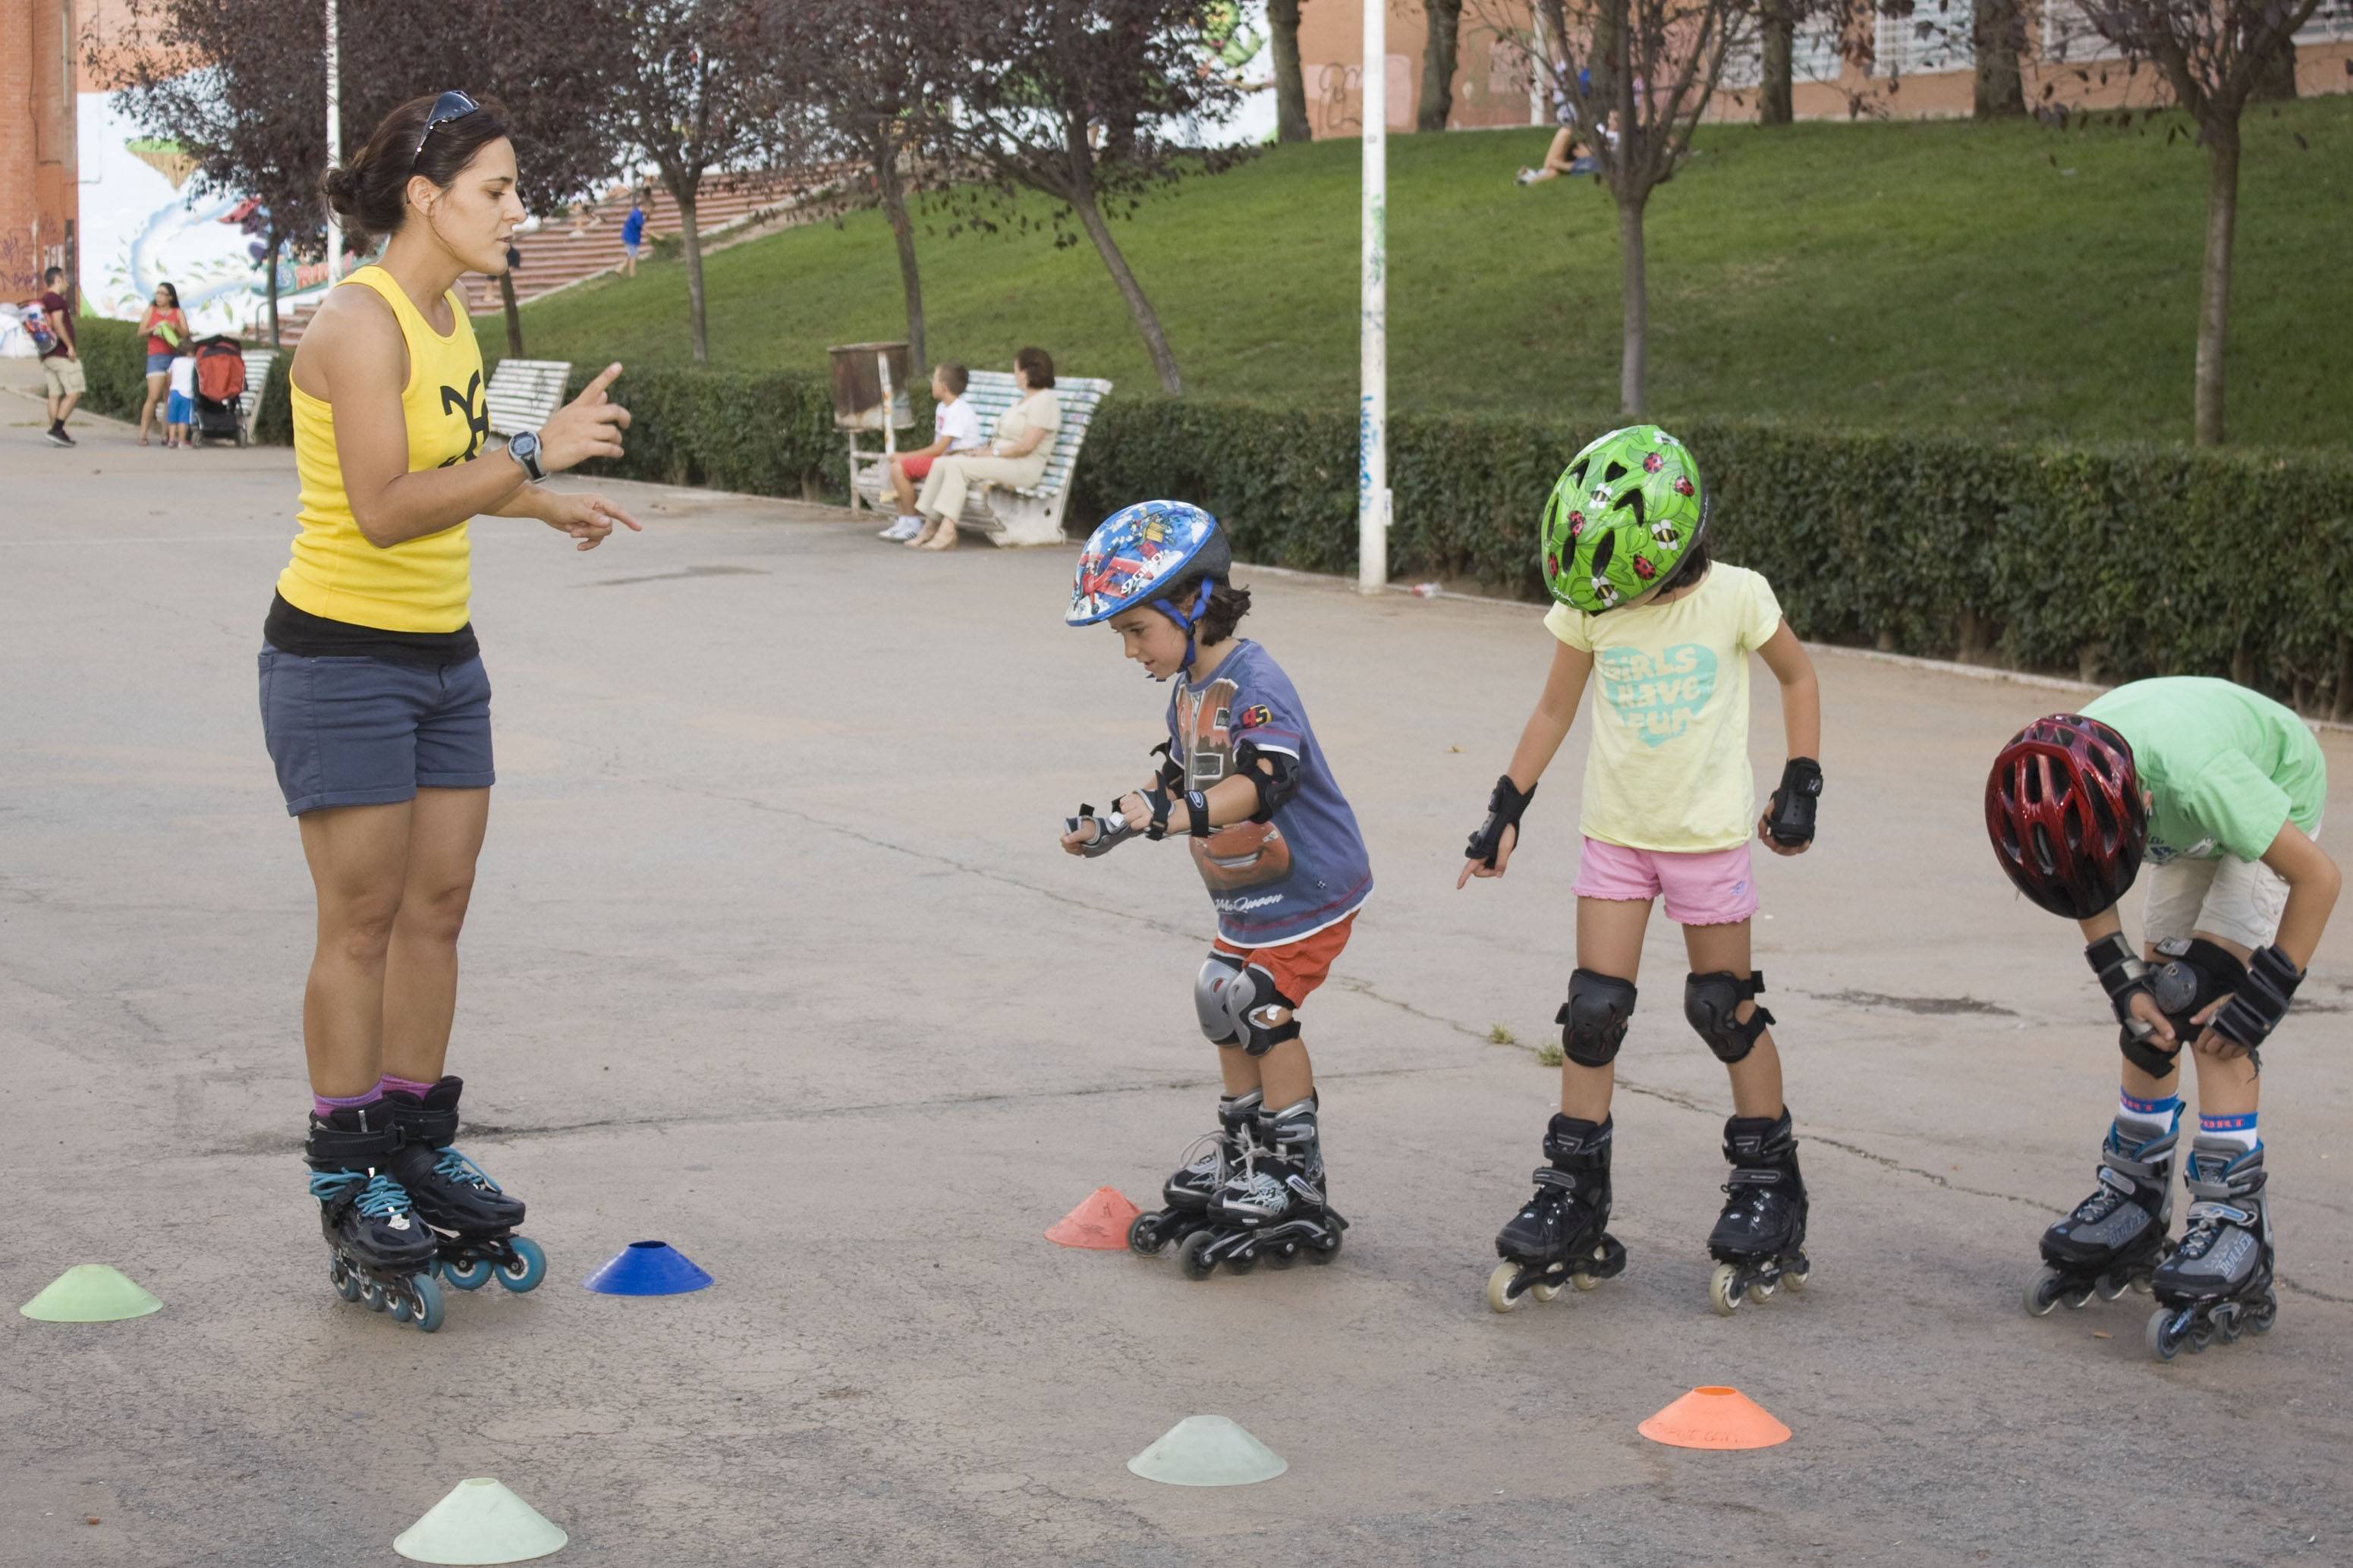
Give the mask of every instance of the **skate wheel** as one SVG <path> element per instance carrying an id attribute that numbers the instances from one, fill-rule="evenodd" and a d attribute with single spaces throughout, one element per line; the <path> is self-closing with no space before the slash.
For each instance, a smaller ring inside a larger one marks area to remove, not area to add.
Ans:
<path id="1" fill-rule="evenodd" d="M 1739 1281 L 1739 1270 L 1734 1264 L 1720 1264 L 1714 1272 L 1710 1283 L 1710 1304 L 1716 1316 L 1731 1317 L 1741 1304 L 1744 1293 Z"/>
<path id="2" fill-rule="evenodd" d="M 435 1280 L 429 1273 L 420 1273 L 409 1279 L 407 1293 L 396 1308 L 396 1314 L 401 1321 L 410 1322 L 422 1332 L 435 1332 L 444 1321 L 444 1300 Z"/>
<path id="3" fill-rule="evenodd" d="M 1528 1286 L 1527 1292 L 1540 1303 L 1548 1303 L 1557 1299 L 1565 1288 L 1559 1284 L 1538 1282 Z M 1588 1289 L 1591 1287 L 1580 1287 L 1580 1289 Z"/>
<path id="4" fill-rule="evenodd" d="M 1328 1242 L 1322 1244 L 1309 1244 L 1304 1249 L 1304 1256 L 1309 1263 L 1315 1266 L 1328 1265 L 1337 1255 L 1342 1246 L 1342 1232 L 1336 1228 L 1329 1233 Z"/>
<path id="5" fill-rule="evenodd" d="M 1588 1273 L 1578 1273 L 1570 1275 L 1568 1283 L 1579 1293 L 1589 1291 L 1597 1288 L 1601 1281 L 1599 1277 Z M 1558 1292 L 1559 1287 L 1550 1287 L 1556 1296 Z"/>
<path id="6" fill-rule="evenodd" d="M 2178 1311 L 2161 1307 L 2149 1317 L 2144 1341 L 2151 1353 L 2160 1362 L 2170 1362 L 2186 1344 L 2195 1354 L 2203 1349 L 2202 1328 L 2192 1328 L 2193 1310 L 2185 1308 Z"/>
<path id="7" fill-rule="evenodd" d="M 355 1301 L 360 1294 L 360 1280 L 344 1264 L 339 1257 L 331 1262 L 330 1281 L 339 1295 L 347 1301 Z"/>
<path id="8" fill-rule="evenodd" d="M 2094 1288 L 2097 1298 L 2104 1302 L 2114 1301 L 2132 1287 L 2128 1277 L 2107 1275 L 2101 1278 Z"/>
<path id="9" fill-rule="evenodd" d="M 473 1291 L 488 1284 L 493 1267 L 488 1258 L 476 1258 L 460 1264 L 444 1260 L 438 1265 L 440 1276 L 452 1287 L 459 1290 Z"/>
<path id="10" fill-rule="evenodd" d="M 2025 1289 L 2022 1304 L 2030 1315 L 2039 1317 L 2046 1315 L 2054 1308 L 2062 1293 L 2062 1278 L 2055 1269 L 2045 1266 L 2031 1279 Z"/>
<path id="11" fill-rule="evenodd" d="M 1810 1267 L 1788 1268 L 1782 1276 L 1782 1285 L 1793 1294 L 1803 1294 L 1810 1279 Z"/>
<path id="12" fill-rule="evenodd" d="M 1230 1272 L 1237 1275 L 1246 1275 L 1256 1268 L 1260 1260 L 1260 1256 L 1255 1249 L 1245 1249 L 1236 1253 L 1226 1259 L 1226 1266 Z"/>
<path id="13" fill-rule="evenodd" d="M 1770 1300 L 1778 1293 L 1778 1282 L 1774 1280 L 1759 1279 L 1748 1288 L 1747 1295 L 1760 1304 Z"/>
<path id="14" fill-rule="evenodd" d="M 359 1280 L 357 1299 L 365 1309 L 372 1311 L 385 1311 L 388 1305 L 387 1295 L 381 1285 L 374 1279 L 364 1276 Z"/>
<path id="15" fill-rule="evenodd" d="M 1519 1266 L 1507 1258 L 1496 1265 L 1488 1277 L 1485 1289 L 1485 1300 L 1492 1311 L 1501 1314 L 1514 1311 L 1524 1305 L 1531 1292 L 1524 1288 L 1515 1289 L 1514 1285 L 1519 1274 Z"/>
<path id="16" fill-rule="evenodd" d="M 403 1323 L 410 1321 L 415 1313 L 411 1297 L 405 1293 L 387 1293 L 387 1310 L 394 1321 Z"/>
<path id="17" fill-rule="evenodd" d="M 1215 1263 L 1205 1256 L 1215 1238 L 1214 1232 L 1201 1229 L 1187 1237 L 1180 1247 L 1178 1257 L 1180 1270 L 1187 1279 L 1198 1281 L 1208 1279 L 1214 1270 Z"/>
<path id="18" fill-rule="evenodd" d="M 547 1268 L 545 1255 L 538 1244 L 526 1237 L 518 1236 L 512 1238 L 510 1244 L 516 1257 L 516 1266 L 500 1268 L 497 1271 L 500 1283 L 511 1293 L 522 1293 L 533 1289 L 543 1279 Z"/>
<path id="19" fill-rule="evenodd" d="M 2278 1303 L 2276 1294 L 2267 1289 L 2246 1312 L 2245 1331 L 2257 1335 L 2267 1334 L 2274 1325 L 2278 1310 Z"/>
<path id="20" fill-rule="evenodd" d="M 2133 1292 L 2145 1296 L 2152 1295 L 2153 1291 L 2153 1282 L 2149 1275 L 2137 1275 L 2130 1279 L 2130 1288 Z"/>
<path id="21" fill-rule="evenodd" d="M 1166 1238 L 1161 1230 L 1162 1215 L 1149 1211 L 1140 1214 L 1132 1221 L 1127 1233 L 1127 1246 L 1133 1253 L 1148 1257 L 1157 1256 L 1166 1247 Z"/>
<path id="22" fill-rule="evenodd" d="M 1285 1244 L 1273 1248 L 1265 1255 L 1265 1259 L 1271 1268 L 1281 1270 L 1292 1268 L 1299 1259 L 1300 1244 L 1294 1242 Z"/>

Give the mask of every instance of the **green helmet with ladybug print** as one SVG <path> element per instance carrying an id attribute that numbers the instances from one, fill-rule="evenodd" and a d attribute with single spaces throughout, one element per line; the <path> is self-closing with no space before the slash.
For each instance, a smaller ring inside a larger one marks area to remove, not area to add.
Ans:
<path id="1" fill-rule="evenodd" d="M 1709 506 L 1697 465 L 1680 441 L 1656 426 L 1638 425 L 1611 431 L 1590 443 L 1571 460 L 1552 490 L 1541 524 L 1543 567 L 1548 590 L 1555 600 L 1586 613 L 1604 613 L 1672 580 L 1705 528 Z"/>

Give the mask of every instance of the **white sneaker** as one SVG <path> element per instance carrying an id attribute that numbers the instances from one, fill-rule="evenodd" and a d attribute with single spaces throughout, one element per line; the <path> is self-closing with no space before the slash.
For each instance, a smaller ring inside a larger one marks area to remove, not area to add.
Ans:
<path id="1" fill-rule="evenodd" d="M 919 516 L 902 515 L 890 525 L 879 532 L 878 537 L 886 541 L 901 542 L 913 539 L 921 531 L 923 524 Z"/>

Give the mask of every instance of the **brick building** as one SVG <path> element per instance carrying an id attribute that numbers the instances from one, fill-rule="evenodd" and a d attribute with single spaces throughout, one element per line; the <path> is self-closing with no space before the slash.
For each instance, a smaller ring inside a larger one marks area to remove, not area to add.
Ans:
<path id="1" fill-rule="evenodd" d="M 1795 42 L 1793 103 L 1799 118 L 1846 118 L 1859 101 L 1873 113 L 1923 118 L 1968 115 L 1972 106 L 1973 67 L 1966 42 L 1921 34 L 1917 19 L 1946 15 L 1966 19 L 1966 3 L 1937 13 L 1932 0 L 1922 0 L 1914 17 L 1876 17 L 1869 37 L 1842 50 L 1835 32 L 1804 28 Z M 1450 129 L 1548 122 L 1543 96 L 1532 93 L 1528 50 L 1535 46 L 1533 10 L 1525 0 L 1466 0 L 1459 29 Z M 2027 0 L 2027 48 L 2021 63 L 2027 102 L 2039 102 L 2045 83 L 2055 83 L 2055 100 L 2091 109 L 2154 104 L 2161 98 L 2149 70 L 2128 81 L 2121 71 L 2101 72 L 2120 58 L 2089 26 L 2072 0 Z M 1303 8 L 1300 47 L 1311 124 L 1317 138 L 1356 135 L 1361 121 L 1362 0 L 1314 0 Z M 2297 41 L 2297 89 L 2306 95 L 2353 91 L 2353 0 L 2324 0 Z M 1387 0 L 1386 121 L 1393 132 L 1412 129 L 1420 93 L 1428 22 L 1420 0 Z M 1762 60 L 1753 43 L 1732 57 L 1710 118 L 1752 120 Z"/>
<path id="2" fill-rule="evenodd" d="M 39 292 L 39 277 L 50 265 L 67 268 L 69 277 L 78 269 L 75 255 L 79 214 L 79 166 L 76 151 L 78 68 L 76 0 L 0 0 L 0 103 L 8 106 L 0 115 L 0 278 L 6 299 L 29 299 Z"/>

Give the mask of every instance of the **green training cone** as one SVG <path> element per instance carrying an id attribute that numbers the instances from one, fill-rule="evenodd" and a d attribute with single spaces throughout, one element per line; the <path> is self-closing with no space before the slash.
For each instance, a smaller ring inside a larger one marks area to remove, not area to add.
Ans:
<path id="1" fill-rule="evenodd" d="M 1282 1475 L 1288 1463 L 1228 1416 L 1198 1414 L 1184 1419 L 1127 1464 L 1129 1469 L 1139 1477 L 1172 1485 L 1208 1487 L 1253 1484 Z"/>
<path id="2" fill-rule="evenodd" d="M 569 1537 L 494 1478 L 465 1479 L 394 1542 L 395 1550 L 404 1557 L 427 1563 L 461 1565 L 507 1564 L 544 1557 L 564 1548 Z"/>
<path id="3" fill-rule="evenodd" d="M 98 1262 L 75 1265 L 19 1309 L 20 1315 L 38 1321 L 59 1322 L 106 1322 L 137 1318 L 160 1310 L 164 1302 L 113 1268 Z"/>

